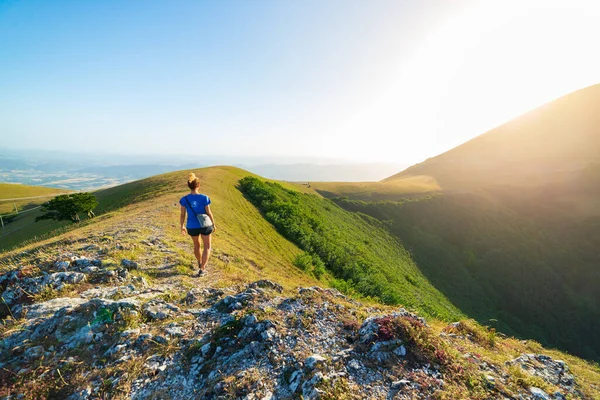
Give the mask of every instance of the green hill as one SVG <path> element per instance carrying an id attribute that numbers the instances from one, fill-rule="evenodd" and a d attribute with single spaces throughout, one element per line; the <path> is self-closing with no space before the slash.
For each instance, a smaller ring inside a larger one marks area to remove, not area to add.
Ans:
<path id="1" fill-rule="evenodd" d="M 438 191 L 441 189 L 437 182 L 432 178 L 428 176 L 409 176 L 404 178 L 392 181 L 378 182 L 310 182 L 310 187 L 319 193 L 326 197 L 337 197 L 344 196 L 356 200 L 374 201 L 383 200 L 393 200 L 409 196 L 421 196 L 425 194 Z"/>
<path id="2" fill-rule="evenodd" d="M 9 183 L 0 183 L 0 215 L 10 213 L 14 211 L 16 206 L 19 211 L 36 206 L 47 200 L 51 196 L 68 192 L 67 190 L 61 189 L 38 186 L 33 186 Z"/>
<path id="3" fill-rule="evenodd" d="M 310 189 L 298 184 L 280 183 L 269 187 L 277 191 L 277 195 L 298 205 L 306 215 L 311 214 L 313 219 L 319 221 L 319 240 L 335 246 L 336 254 L 328 254 L 328 258 L 339 257 L 339 264 L 348 269 L 343 273 L 325 274 L 321 280 L 335 285 L 344 291 L 381 300 L 390 304 L 403 304 L 426 314 L 449 320 L 463 315 L 424 278 L 400 243 L 375 220 L 361 217 L 345 211 L 330 201 L 323 198 Z M 197 174 L 203 183 L 201 190 L 212 198 L 214 213 L 219 215 L 218 227 L 223 236 L 220 244 L 225 252 L 242 254 L 253 263 L 269 270 L 284 261 L 265 262 L 265 258 L 282 257 L 289 264 L 301 252 L 296 245 L 307 251 L 301 242 L 292 240 L 293 244 L 281 236 L 274 228 L 244 196 L 237 185 L 239 180 L 253 174 L 235 167 L 212 167 L 198 170 Z M 159 202 L 175 204 L 186 191 L 184 172 L 180 171 L 157 176 L 95 192 L 99 205 L 95 213 L 101 215 L 105 213 L 121 214 L 123 207 L 142 207 Z M 62 230 L 74 226 L 69 223 L 61 223 Z M 349 273 L 350 269 L 368 272 L 364 274 Z M 168 218 L 172 222 L 177 221 L 177 214 Z M 295 274 L 302 274 L 300 270 L 294 269 Z M 333 266 L 332 262 L 327 262 L 327 266 Z M 29 229 L 35 229 L 36 223 Z"/>
<path id="4" fill-rule="evenodd" d="M 38 186 L 32 186 L 8 183 L 0 183 L 0 214 L 3 218 L 4 228 L 0 233 L 0 251 L 5 250 L 19 244 L 26 240 L 57 228 L 66 224 L 49 221 L 44 221 L 34 226 L 35 217 L 41 214 L 37 208 L 43 203 L 47 201 L 56 195 L 69 192 L 68 190 Z"/>
<path id="5" fill-rule="evenodd" d="M 65 398 L 74 393 L 85 393 L 87 387 L 102 398 L 136 398 L 151 393 L 185 398 L 216 393 L 238 398 L 258 390 L 289 394 L 296 368 L 309 365 L 310 354 L 323 353 L 325 380 L 312 380 L 313 372 L 304 371 L 297 392 L 307 396 L 313 384 L 325 397 L 336 398 L 343 396 L 385 398 L 399 391 L 397 379 L 408 377 L 411 396 L 418 398 L 436 393 L 437 398 L 493 398 L 499 396 L 527 396 L 533 389 L 588 399 L 597 396 L 600 371 L 595 365 L 556 350 L 545 349 L 535 342 L 511 339 L 467 320 L 449 326 L 447 322 L 465 317 L 421 272 L 413 257 L 389 231 L 389 225 L 363 214 L 346 211 L 303 185 L 268 181 L 231 166 L 195 170 L 201 181 L 201 191 L 210 195 L 217 225 L 207 276 L 192 278 L 194 263 L 189 236 L 179 233 L 179 198 L 188 192 L 185 183 L 187 170 L 166 174 L 96 192 L 100 204 L 97 218 L 68 226 L 68 230 L 4 253 L 0 258 L 0 289 L 11 307 L 0 307 L 0 338 L 1 354 L 0 395 L 22 393 L 27 398 Z M 554 383 L 554 366 L 564 365 L 566 361 L 567 380 Z M 350 294 L 350 298 L 314 286 L 334 286 Z M 401 303 L 427 317 L 427 321 L 398 308 Z M 526 359 L 542 371 L 538 373 L 519 363 Z M 363 373 L 372 378 L 369 389 L 362 384 Z M 62 276 L 80 280 L 61 283 Z M 122 266 L 137 263 L 126 273 Z M 23 305 L 32 311 L 18 314 Z"/>
<path id="6" fill-rule="evenodd" d="M 370 194 L 370 198 L 353 196 L 360 188 L 345 188 L 334 193 L 320 193 L 338 196 L 336 202 L 348 210 L 365 213 L 384 222 L 406 247 L 421 270 L 439 290 L 464 312 L 505 332 L 524 337 L 532 337 L 547 345 L 559 347 L 591 359 L 600 360 L 600 258 L 597 252 L 600 242 L 600 115 L 595 111 L 600 100 L 600 84 L 562 97 L 505 124 L 445 153 L 416 165 L 379 183 L 388 185 L 416 177 L 433 179 L 442 187 L 437 193 L 414 196 L 378 197 L 377 193 Z"/>

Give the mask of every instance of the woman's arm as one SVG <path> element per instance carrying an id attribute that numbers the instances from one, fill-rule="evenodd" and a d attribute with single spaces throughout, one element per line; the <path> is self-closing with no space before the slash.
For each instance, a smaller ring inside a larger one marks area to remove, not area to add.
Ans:
<path id="1" fill-rule="evenodd" d="M 185 206 L 181 206 L 180 221 L 181 230 L 184 235 L 186 233 L 185 226 L 186 207 Z"/>
<path id="2" fill-rule="evenodd" d="M 213 231 L 216 231 L 216 226 L 213 215 L 212 213 L 209 205 L 206 205 L 205 208 L 205 212 L 209 217 L 211 220 L 213 224 Z"/>

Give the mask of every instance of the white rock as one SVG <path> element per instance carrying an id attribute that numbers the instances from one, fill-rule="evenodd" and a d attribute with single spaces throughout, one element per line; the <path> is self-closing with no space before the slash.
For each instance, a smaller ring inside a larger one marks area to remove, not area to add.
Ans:
<path id="1" fill-rule="evenodd" d="M 317 365 L 325 363 L 326 359 L 320 355 L 316 354 L 314 354 L 307 358 L 306 358 L 304 363 L 307 368 L 309 369 L 313 369 L 318 366 Z"/>
<path id="2" fill-rule="evenodd" d="M 545 400 L 551 400 L 550 396 L 544 391 L 541 389 L 535 387 L 531 387 L 529 390 L 531 394 L 532 394 L 534 399 Z"/>

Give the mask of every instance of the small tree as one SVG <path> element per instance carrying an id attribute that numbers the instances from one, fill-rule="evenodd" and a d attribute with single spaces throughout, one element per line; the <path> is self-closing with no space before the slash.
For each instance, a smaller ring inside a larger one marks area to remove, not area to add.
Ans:
<path id="1" fill-rule="evenodd" d="M 80 222 L 79 213 L 86 212 L 89 218 L 95 217 L 93 210 L 98 204 L 98 202 L 93 194 L 85 192 L 84 193 L 66 194 L 57 196 L 48 202 L 42 205 L 42 209 L 46 213 L 36 218 L 36 222 L 40 220 L 48 219 L 61 220 L 66 220 L 70 219 L 74 222 Z"/>

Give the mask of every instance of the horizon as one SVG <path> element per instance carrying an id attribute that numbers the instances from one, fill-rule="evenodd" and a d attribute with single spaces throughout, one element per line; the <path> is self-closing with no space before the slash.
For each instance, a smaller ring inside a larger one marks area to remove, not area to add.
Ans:
<path id="1" fill-rule="evenodd" d="M 0 86 L 6 89 L 0 93 L 0 128 L 4 133 L 3 148 L 25 151 L 61 151 L 139 157 L 244 158 L 294 160 L 335 160 L 340 163 L 393 163 L 407 166 L 432 158 L 555 98 L 600 82 L 600 60 L 591 49 L 600 29 L 595 22 L 600 16 L 600 7 L 592 2 L 475 2 L 398 2 L 381 0 L 373 3 L 331 1 L 327 3 L 223 2 L 85 2 L 5 2 L 0 5 Z"/>

